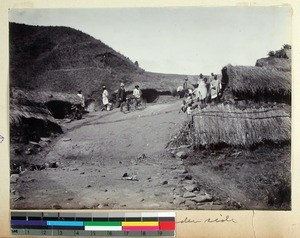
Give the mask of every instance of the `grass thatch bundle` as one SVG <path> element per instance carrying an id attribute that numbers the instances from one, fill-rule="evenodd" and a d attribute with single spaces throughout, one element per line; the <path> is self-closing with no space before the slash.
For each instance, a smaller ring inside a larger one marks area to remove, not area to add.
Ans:
<path id="1" fill-rule="evenodd" d="M 219 104 L 215 106 L 207 107 L 197 112 L 193 115 L 193 122 L 195 137 L 194 139 L 195 147 L 200 148 L 204 146 L 224 145 L 250 147 L 263 143 L 282 143 L 290 141 L 291 133 L 291 127 L 290 112 L 285 108 L 290 106 L 271 108 L 262 108 L 258 109 L 252 108 L 248 108 L 243 110 L 239 109 L 232 105 Z"/>
<path id="2" fill-rule="evenodd" d="M 291 93 L 291 73 L 289 72 L 277 70 L 276 68 L 272 68 L 251 66 L 233 66 L 229 65 L 227 68 L 227 73 L 229 81 L 228 87 L 232 90 L 233 94 L 238 97 L 244 99 L 265 100 L 278 101 L 282 101 L 281 98 L 289 100 Z"/>
<path id="3" fill-rule="evenodd" d="M 24 99 L 28 100 L 32 102 L 41 103 L 46 103 L 50 101 L 63 101 L 68 102 L 72 104 L 80 104 L 80 102 L 79 97 L 75 94 L 77 93 L 71 94 L 59 92 L 43 91 L 27 91 L 17 88 L 11 88 L 10 93 L 10 97 L 21 100 L 19 99 Z"/>
<path id="4" fill-rule="evenodd" d="M 56 122 L 49 110 L 45 107 L 40 104 L 28 103 L 26 104 L 28 105 L 22 105 L 19 103 L 14 99 L 13 98 L 10 102 L 10 125 L 13 127 L 19 127 L 22 123 L 22 119 L 25 118 L 33 118 L 51 122 L 56 124 Z"/>
<path id="5" fill-rule="evenodd" d="M 11 88 L 10 95 L 10 127 L 11 137 L 15 137 L 14 136 L 27 138 L 27 140 L 37 140 L 41 136 L 49 136 L 52 132 L 57 133 L 61 133 L 62 131 L 61 127 L 57 123 L 52 114 L 45 105 L 44 103 L 40 102 L 33 101 L 32 98 L 36 99 L 32 93 L 19 90 L 15 90 Z"/>

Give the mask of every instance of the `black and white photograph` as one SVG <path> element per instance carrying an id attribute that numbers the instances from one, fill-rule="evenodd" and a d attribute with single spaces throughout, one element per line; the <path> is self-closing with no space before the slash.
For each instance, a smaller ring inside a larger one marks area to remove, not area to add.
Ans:
<path id="1" fill-rule="evenodd" d="M 89 8 L 9 9 L 9 120 L 10 142 L 10 208 L 15 210 L 38 209 L 87 209 L 208 210 L 291 210 L 291 114 L 292 10 L 290 6 L 246 7 L 183 7 Z"/>

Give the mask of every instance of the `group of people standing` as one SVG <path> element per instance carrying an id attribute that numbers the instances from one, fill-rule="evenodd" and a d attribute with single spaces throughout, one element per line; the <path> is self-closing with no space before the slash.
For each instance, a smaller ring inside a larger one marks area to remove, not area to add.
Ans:
<path id="1" fill-rule="evenodd" d="M 194 93 L 196 99 L 202 103 L 207 103 L 211 101 L 218 101 L 219 99 L 220 94 L 222 86 L 220 78 L 218 78 L 218 76 L 213 73 L 211 73 L 211 76 L 207 78 L 202 76 L 204 75 L 200 74 L 198 82 L 198 87 L 193 91 L 193 95 Z"/>
<path id="2" fill-rule="evenodd" d="M 206 104 L 210 102 L 218 102 L 222 93 L 222 85 L 221 80 L 218 76 L 213 73 L 212 72 L 210 77 L 203 77 L 203 73 L 199 75 L 198 85 L 195 89 L 188 88 L 188 78 L 186 77 L 183 84 L 183 91 L 186 92 L 185 98 L 181 107 L 180 111 L 187 112 L 187 114 L 191 114 L 192 110 L 199 106 L 199 105 L 194 103 L 196 102 L 200 102 L 200 105 Z"/>
<path id="3" fill-rule="evenodd" d="M 130 106 L 131 100 L 134 100 L 135 107 L 136 107 L 141 103 L 142 99 L 142 92 L 138 85 L 136 85 L 133 91 L 132 95 L 129 95 L 129 92 L 126 92 L 124 83 L 121 83 L 116 95 L 116 97 L 114 101 L 116 102 L 115 107 L 120 108 L 121 111 L 123 111 L 125 106 L 128 112 L 130 110 Z M 103 111 L 108 111 L 112 110 L 112 106 L 111 97 L 106 86 L 102 86 L 102 101 L 103 107 L 100 109 Z M 78 97 L 80 101 L 80 103 L 78 106 L 78 110 L 83 113 L 84 110 L 86 105 L 85 104 L 85 99 L 83 95 L 81 90 L 79 90 L 77 94 Z"/>
<path id="4" fill-rule="evenodd" d="M 119 110 L 123 111 L 124 110 L 123 108 L 125 105 L 128 112 L 129 110 L 130 104 L 130 100 L 133 99 L 135 100 L 135 106 L 137 106 L 141 103 L 142 97 L 142 92 L 139 87 L 140 86 L 136 85 L 133 91 L 132 97 L 131 99 L 125 90 L 125 86 L 123 82 L 122 84 L 121 82 L 120 87 L 117 92 L 116 99 L 116 107 L 121 109 Z M 111 108 L 112 104 L 109 101 L 109 94 L 106 88 L 106 86 L 103 86 L 102 99 L 103 106 L 102 110 L 107 110 L 107 111 L 111 110 Z"/>
<path id="5" fill-rule="evenodd" d="M 223 90 L 223 86 L 225 89 L 225 84 L 221 82 L 221 78 L 211 72 L 211 76 L 205 78 L 201 73 L 199 76 L 198 84 L 196 88 L 195 88 L 188 83 L 188 77 L 186 77 L 184 81 L 183 86 L 178 87 L 177 92 L 183 92 L 185 96 L 185 100 L 183 100 L 183 104 L 180 111 L 186 111 L 189 113 L 193 109 L 199 105 L 193 102 L 200 102 L 200 105 L 209 103 L 210 102 L 218 102 Z M 130 96 L 128 92 L 126 92 L 124 83 L 121 83 L 119 88 L 117 92 L 115 100 L 116 102 L 115 106 L 123 111 L 125 106 L 128 112 L 130 109 L 130 103 L 131 105 L 133 100 L 135 108 L 141 103 L 142 99 L 142 92 L 137 84 Z M 112 109 L 112 104 L 110 101 L 110 95 L 105 85 L 102 88 L 102 102 L 103 106 L 101 110 L 104 111 L 104 110 L 109 111 Z M 81 91 L 78 91 L 78 96 L 80 99 L 80 106 L 84 111 L 85 105 L 85 100 L 83 95 Z"/>

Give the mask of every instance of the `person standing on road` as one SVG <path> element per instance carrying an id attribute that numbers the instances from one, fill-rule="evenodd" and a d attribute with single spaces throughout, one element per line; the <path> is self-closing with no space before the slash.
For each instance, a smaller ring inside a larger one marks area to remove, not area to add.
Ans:
<path id="1" fill-rule="evenodd" d="M 106 86 L 103 86 L 103 90 L 102 97 L 103 106 L 102 111 L 105 110 L 107 110 L 108 109 L 109 99 L 108 100 L 109 95 L 108 90 L 107 92 Z"/>
<path id="2" fill-rule="evenodd" d="M 134 90 L 133 91 L 133 96 L 136 102 L 135 108 L 141 103 L 142 91 L 140 90 L 138 85 L 136 85 Z"/>
<path id="3" fill-rule="evenodd" d="M 118 90 L 117 97 L 117 108 L 121 106 L 121 104 L 125 102 L 126 100 L 126 92 L 124 88 L 124 84 L 122 83 L 121 82 L 120 87 Z M 122 112 L 122 107 L 121 110 Z"/>

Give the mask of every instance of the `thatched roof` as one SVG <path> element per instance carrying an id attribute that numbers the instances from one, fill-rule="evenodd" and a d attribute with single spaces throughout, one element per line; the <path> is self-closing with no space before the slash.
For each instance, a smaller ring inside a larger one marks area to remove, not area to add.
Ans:
<path id="1" fill-rule="evenodd" d="M 194 113 L 193 122 L 195 135 L 194 142 L 196 147 L 200 147 L 208 145 L 217 145 L 224 144 L 232 146 L 244 146 L 246 147 L 259 144 L 266 142 L 271 142 L 278 143 L 290 141 L 291 133 L 291 123 L 289 106 L 285 105 L 281 107 L 273 108 L 262 108 L 258 109 L 252 108 L 248 108 L 243 110 L 239 109 L 232 105 L 227 104 L 227 105 L 220 104 L 215 106 L 207 107 Z"/>
<path id="2" fill-rule="evenodd" d="M 51 113 L 43 103 L 46 99 L 46 94 L 36 92 L 24 91 L 20 89 L 11 88 L 10 93 L 10 125 L 14 127 L 22 126 L 22 118 L 33 118 L 38 119 L 56 124 L 57 124 Z"/>
<path id="3" fill-rule="evenodd" d="M 255 66 L 262 67 L 266 67 L 273 68 L 277 69 L 281 71 L 291 71 L 291 59 L 285 58 L 267 57 L 269 58 L 262 58 L 257 60 Z"/>
<path id="4" fill-rule="evenodd" d="M 11 100 L 10 103 L 10 125 L 18 127 L 22 124 L 22 118 L 33 118 L 52 122 L 56 124 L 56 122 L 49 110 L 45 107 L 39 104 L 33 105 L 35 104 L 27 105 L 23 105 L 19 104 L 16 100 Z"/>
<path id="5" fill-rule="evenodd" d="M 232 90 L 233 94 L 241 96 L 248 95 L 244 97 L 253 97 L 262 96 L 275 97 L 286 96 L 290 97 L 291 93 L 291 72 L 281 71 L 274 68 L 261 67 L 251 66 L 235 66 L 227 65 L 227 73 L 229 80 L 228 87 Z"/>
<path id="6" fill-rule="evenodd" d="M 32 102 L 41 103 L 46 103 L 50 101 L 63 101 L 68 102 L 74 104 L 79 104 L 80 102 L 79 97 L 75 94 L 77 93 L 71 94 L 59 92 L 45 91 L 26 91 L 19 88 L 11 88 L 10 93 L 11 98 L 19 98 L 17 99 L 25 98 L 30 101 Z"/>

